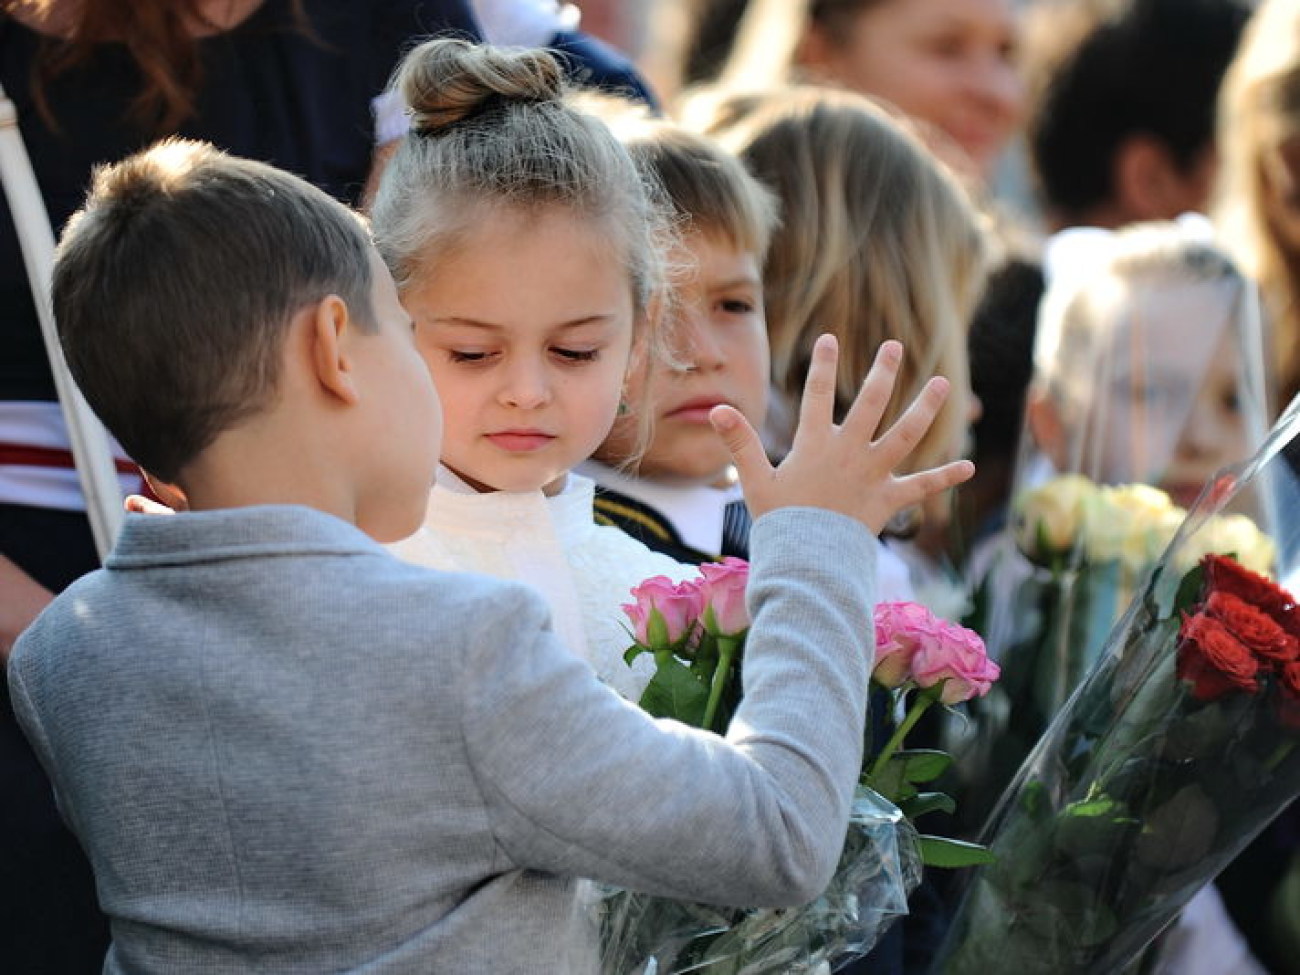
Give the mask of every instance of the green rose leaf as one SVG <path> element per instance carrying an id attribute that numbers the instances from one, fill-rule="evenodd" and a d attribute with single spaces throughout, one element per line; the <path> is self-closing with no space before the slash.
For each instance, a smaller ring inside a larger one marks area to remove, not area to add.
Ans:
<path id="1" fill-rule="evenodd" d="M 672 718 L 699 728 L 703 719 L 708 698 L 708 688 L 683 664 L 674 658 L 660 663 L 655 674 L 644 691 L 639 703 L 642 708 L 654 717 Z"/>
<path id="2" fill-rule="evenodd" d="M 909 820 L 914 821 L 919 817 L 934 811 L 941 811 L 951 814 L 955 812 L 956 804 L 953 798 L 943 793 L 937 792 L 923 792 L 897 803 L 900 809 Z"/>
<path id="3" fill-rule="evenodd" d="M 902 766 L 902 775 L 905 781 L 912 783 L 922 783 L 932 781 L 941 776 L 952 764 L 952 757 L 942 751 L 927 749 L 900 750 L 892 757 L 891 764 L 898 764 Z"/>
<path id="4" fill-rule="evenodd" d="M 919 838 L 922 861 L 925 866 L 944 868 L 958 868 L 990 864 L 996 861 L 995 855 L 987 848 L 973 843 L 936 836 L 921 834 Z"/>

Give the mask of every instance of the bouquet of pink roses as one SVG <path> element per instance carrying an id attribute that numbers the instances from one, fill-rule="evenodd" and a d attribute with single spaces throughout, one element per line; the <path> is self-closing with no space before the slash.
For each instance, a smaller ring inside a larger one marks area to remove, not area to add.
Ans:
<path id="1" fill-rule="evenodd" d="M 952 810 L 952 800 L 925 787 L 947 769 L 950 759 L 940 751 L 903 749 L 904 738 L 925 710 L 937 702 L 948 705 L 986 692 L 997 674 L 976 634 L 936 618 L 915 603 L 878 605 L 874 615 L 878 659 L 872 681 L 889 693 L 891 715 L 903 714 L 886 745 L 866 766 L 852 810 L 844 851 L 830 886 L 815 902 L 800 909 L 735 909 L 682 902 L 615 889 L 603 890 L 599 900 L 603 971 L 612 975 L 653 971 L 660 973 L 809 973 L 868 952 L 895 917 L 907 913 L 907 894 L 919 883 L 921 865 L 962 866 L 989 860 L 983 847 L 916 833 L 910 820 L 933 810 Z M 701 566 L 699 579 L 677 583 L 655 576 L 632 591 L 634 602 L 625 606 L 635 642 L 626 655 L 629 662 L 644 653 L 653 654 L 657 668 L 639 703 L 647 712 L 723 733 L 740 700 L 744 642 L 750 623 L 744 599 L 749 566 L 739 559 Z"/>

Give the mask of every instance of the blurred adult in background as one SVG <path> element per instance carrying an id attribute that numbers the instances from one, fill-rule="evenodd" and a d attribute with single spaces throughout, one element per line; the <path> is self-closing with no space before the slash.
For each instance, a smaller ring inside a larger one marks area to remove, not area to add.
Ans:
<path id="1" fill-rule="evenodd" d="M 1247 0 L 1042 0 L 1028 9 L 1024 63 L 1030 94 L 1027 135 L 1032 163 L 1050 229 L 1082 225 L 1116 228 L 1132 222 L 1171 219 L 1187 211 L 1205 211 L 1215 172 L 1214 124 L 1216 95 L 1250 10 Z"/>
<path id="2" fill-rule="evenodd" d="M 940 153 L 986 178 L 1021 122 L 1025 94 L 1016 64 L 1020 36 L 1012 0 L 810 0 L 804 33 L 795 52 L 795 65 L 811 80 L 840 85 L 893 105 L 911 118 L 936 128 L 960 150 L 960 154 Z"/>
<path id="3" fill-rule="evenodd" d="M 756 88 L 793 79 L 846 88 L 871 97 L 914 120 L 933 151 L 976 182 L 984 182 L 1021 122 L 1024 92 L 1016 67 L 1018 29 L 1012 0 L 749 0 L 736 22 L 734 39 L 716 79 L 725 87 Z M 696 58 L 714 58 L 733 3 L 723 2 L 720 12 L 701 16 Z"/>
<path id="4" fill-rule="evenodd" d="M 464 0 L 70 0 L 5 0 L 0 7 L 0 82 L 17 107 L 19 125 L 56 233 L 82 200 L 93 166 L 130 154 L 166 134 L 182 134 L 300 173 L 344 201 L 356 202 L 366 184 L 376 144 L 401 134 L 377 132 L 375 109 L 390 73 L 409 41 L 439 30 L 475 36 L 478 28 Z M 8 204 L 0 204 L 0 572 L 0 657 L 43 604 L 97 561 Z M 48 785 L 12 716 L 6 684 L 0 687 L 0 970 L 28 975 L 75 975 L 101 971 L 108 937 L 84 857 L 59 820 Z M 158 254 L 158 272 L 165 275 L 167 254 Z"/>

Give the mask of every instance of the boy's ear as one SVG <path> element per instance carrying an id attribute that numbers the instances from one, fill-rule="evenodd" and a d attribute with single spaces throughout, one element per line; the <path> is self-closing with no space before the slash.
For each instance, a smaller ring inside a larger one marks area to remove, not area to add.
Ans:
<path id="1" fill-rule="evenodd" d="M 145 471 L 141 471 L 142 475 L 149 489 L 157 500 L 168 509 L 172 511 L 185 511 L 189 509 L 188 499 L 183 490 L 177 485 L 162 481 Z M 149 513 L 160 513 L 154 510 Z"/>
<path id="2" fill-rule="evenodd" d="M 350 406 L 358 402 L 359 396 L 355 381 L 354 365 L 349 351 L 356 327 L 351 321 L 347 304 L 338 295 L 328 295 L 306 312 L 310 317 L 309 328 L 313 365 L 317 381 L 326 392 Z"/>

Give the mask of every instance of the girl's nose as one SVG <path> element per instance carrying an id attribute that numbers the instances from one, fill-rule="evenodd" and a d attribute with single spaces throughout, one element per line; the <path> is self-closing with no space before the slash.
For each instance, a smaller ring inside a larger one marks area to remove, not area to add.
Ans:
<path id="1" fill-rule="evenodd" d="M 550 400 L 551 390 L 548 376 L 543 363 L 529 359 L 519 359 L 509 368 L 500 392 L 500 399 L 506 405 L 520 409 L 535 409 L 545 404 Z"/>

